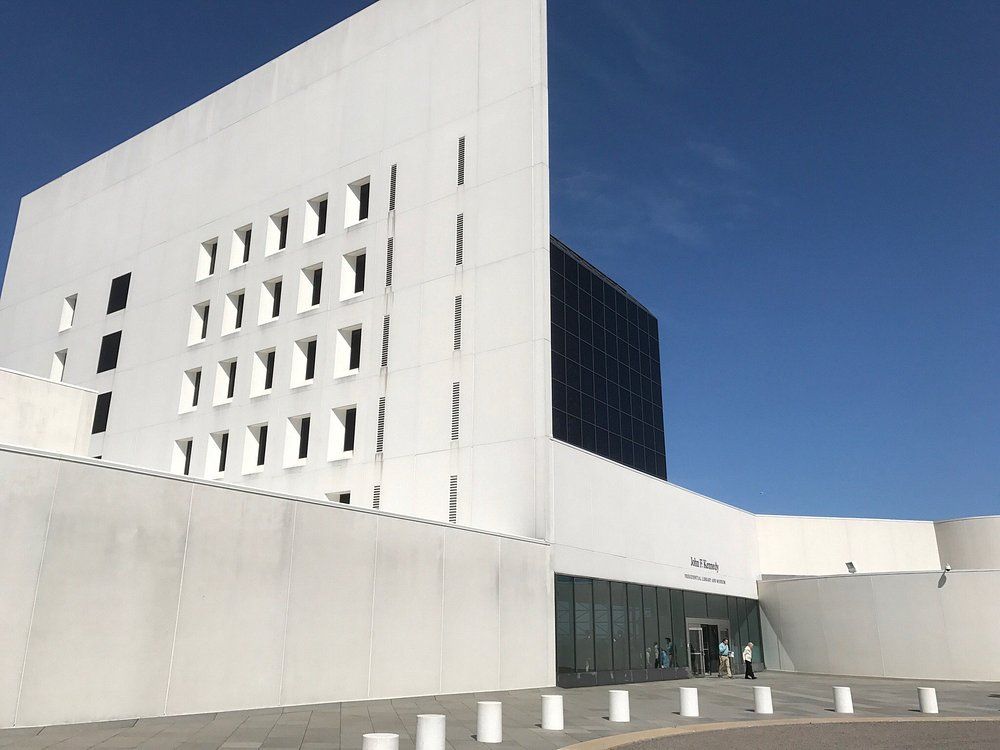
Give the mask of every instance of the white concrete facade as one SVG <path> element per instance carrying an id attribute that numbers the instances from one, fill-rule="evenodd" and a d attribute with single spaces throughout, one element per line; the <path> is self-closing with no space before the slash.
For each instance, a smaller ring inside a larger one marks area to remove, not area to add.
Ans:
<path id="1" fill-rule="evenodd" d="M 933 522 L 942 567 L 948 565 L 955 569 L 991 569 L 1000 570 L 1000 515 L 948 520 Z"/>
<path id="2" fill-rule="evenodd" d="M 91 390 L 30 375 L 0 368 L 0 443 L 47 450 L 74 455 L 86 455 L 89 443 L 96 396 Z"/>
<path id="3" fill-rule="evenodd" d="M 192 440 L 190 475 L 219 478 L 216 439 L 229 432 L 224 480 L 320 499 L 349 492 L 353 504 L 371 508 L 377 485 L 382 509 L 448 521 L 454 476 L 460 524 L 543 538 L 549 498 L 542 454 L 548 433 L 548 183 L 545 6 L 543 0 L 383 0 L 22 199 L 0 307 L 0 363 L 48 377 L 56 352 L 66 352 L 63 380 L 112 395 L 107 430 L 93 437 L 89 455 L 164 471 L 183 469 L 178 441 Z M 117 367 L 96 373 L 102 336 L 122 331 Z M 126 309 L 106 313 L 111 280 L 131 273 Z M 356 408 L 356 440 L 346 454 L 337 409 Z M 258 468 L 249 427 L 268 424 L 265 464 Z M 272 388 L 263 390 L 257 353 L 275 352 Z M 360 367 L 350 369 L 349 329 L 362 327 Z M 310 416 L 307 459 L 298 460 L 297 420 Z M 355 294 L 353 261 L 361 250 L 366 257 L 364 291 Z M 369 217 L 358 222 L 360 181 L 369 181 Z M 316 340 L 314 378 L 305 380 L 305 345 Z M 312 306 L 310 274 L 322 264 L 321 300 Z M 194 311 L 207 301 L 210 310 L 204 341 Z M 319 198 L 326 197 L 326 232 L 317 237 Z M 283 282 L 278 315 L 272 319 L 274 281 Z M 244 293 L 241 329 L 233 332 L 238 293 Z M 454 383 L 459 409 L 457 439 L 451 429 Z M 191 378 L 200 369 L 199 403 L 193 408 Z M 383 444 L 378 446 L 380 399 L 385 398 Z M 235 389 L 228 397 L 229 362 L 236 361 Z M 243 262 L 243 231 L 252 227 L 247 262 Z M 281 215 L 287 215 L 286 246 L 280 250 Z M 208 275 L 210 244 L 216 243 L 214 274 Z M 461 334 L 456 333 L 456 297 L 461 297 Z M 393 242 L 391 282 L 387 277 L 390 238 Z"/>

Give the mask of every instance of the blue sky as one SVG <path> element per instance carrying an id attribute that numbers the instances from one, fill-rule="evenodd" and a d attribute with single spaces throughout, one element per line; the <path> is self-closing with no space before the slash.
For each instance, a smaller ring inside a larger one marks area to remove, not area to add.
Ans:
<path id="1" fill-rule="evenodd" d="M 1000 150 L 1000 5 L 990 2 L 675 2 L 663 0 L 549 0 L 549 40 L 552 230 L 645 302 L 660 320 L 670 480 L 714 497 L 760 512 L 928 518 L 1000 513 Z M 364 0 L 279 2 L 99 1 L 76 3 L 0 0 L 0 26 L 7 32 L 0 53 L 0 266 L 4 268 L 20 196 L 175 112 L 368 4 Z"/>

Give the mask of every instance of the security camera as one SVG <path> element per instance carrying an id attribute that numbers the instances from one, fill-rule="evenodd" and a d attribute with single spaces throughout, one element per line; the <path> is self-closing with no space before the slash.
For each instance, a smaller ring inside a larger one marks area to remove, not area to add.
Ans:
<path id="1" fill-rule="evenodd" d="M 950 565 L 951 564 L 946 564 L 944 568 L 945 573 L 946 572 L 950 572 L 952 569 Z"/>

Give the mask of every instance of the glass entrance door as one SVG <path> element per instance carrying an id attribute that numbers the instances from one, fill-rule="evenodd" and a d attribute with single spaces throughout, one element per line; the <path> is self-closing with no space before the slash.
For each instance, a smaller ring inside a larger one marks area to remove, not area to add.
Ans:
<path id="1" fill-rule="evenodd" d="M 688 630 L 688 638 L 690 665 L 692 676 L 705 676 L 704 650 L 705 646 L 703 632 L 700 626 L 690 626 Z"/>
<path id="2" fill-rule="evenodd" d="M 703 650 L 704 654 L 704 663 L 706 674 L 717 673 L 719 670 L 719 657 L 718 644 L 720 643 L 719 634 L 719 626 L 712 624 L 702 624 L 701 628 L 704 640 Z"/>

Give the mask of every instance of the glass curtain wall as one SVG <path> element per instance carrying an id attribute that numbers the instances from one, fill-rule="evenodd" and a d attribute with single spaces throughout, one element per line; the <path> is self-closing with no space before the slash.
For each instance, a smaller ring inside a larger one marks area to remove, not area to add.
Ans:
<path id="1" fill-rule="evenodd" d="M 763 666 L 758 601 L 750 599 L 621 582 L 556 574 L 555 586 L 556 606 L 556 659 L 558 674 L 617 673 L 656 669 L 658 648 L 667 650 L 670 660 L 666 667 L 689 667 L 686 618 L 728 619 L 731 627 L 730 644 L 739 654 L 748 641 L 754 641 L 754 663 Z M 738 657 L 735 665 L 742 671 L 742 658 Z"/>

